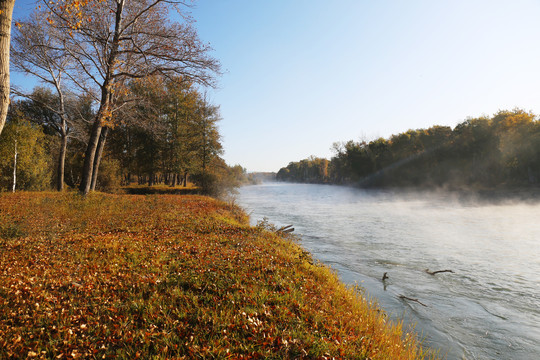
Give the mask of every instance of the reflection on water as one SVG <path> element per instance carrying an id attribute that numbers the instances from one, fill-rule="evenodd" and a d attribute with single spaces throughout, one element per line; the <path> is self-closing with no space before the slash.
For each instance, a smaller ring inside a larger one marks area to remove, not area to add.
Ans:
<path id="1" fill-rule="evenodd" d="M 470 201 L 463 202 L 447 194 L 425 195 L 414 194 L 398 195 L 382 191 L 368 191 L 338 186 L 272 183 L 241 188 L 238 201 L 251 216 L 253 223 L 265 217 L 277 225 L 294 224 L 297 234 L 301 235 L 303 246 L 317 258 L 337 270 L 343 281 L 362 284 L 393 318 L 403 319 L 408 324 L 416 323 L 416 330 L 426 335 L 426 345 L 439 349 L 450 359 L 540 359 L 540 213 L 540 205 L 511 203 L 493 204 L 476 204 Z M 420 300 L 425 305 L 399 298 L 400 295 Z M 429 275 L 426 271 L 447 270 L 452 272 Z M 385 271 L 389 277 L 383 285 L 382 276 Z"/>

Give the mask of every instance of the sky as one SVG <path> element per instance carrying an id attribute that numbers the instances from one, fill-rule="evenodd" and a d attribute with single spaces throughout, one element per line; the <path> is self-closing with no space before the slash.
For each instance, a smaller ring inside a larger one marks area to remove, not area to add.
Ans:
<path id="1" fill-rule="evenodd" d="M 540 115 L 540 1 L 535 0 L 281 0 L 198 0 L 191 12 L 201 40 L 214 48 L 212 55 L 221 61 L 224 73 L 218 80 L 218 88 L 208 91 L 213 103 L 220 106 L 222 119 L 219 125 L 227 163 L 231 165 L 239 164 L 249 171 L 277 171 L 291 162 L 314 156 L 331 158 L 333 142 L 371 140 L 406 131 L 440 125 L 454 126 L 470 117 L 492 115 L 500 110 L 520 108 Z M 16 0 L 15 18 L 31 8 L 32 0 Z M 12 74 L 12 83 L 28 81 L 20 74 Z"/>

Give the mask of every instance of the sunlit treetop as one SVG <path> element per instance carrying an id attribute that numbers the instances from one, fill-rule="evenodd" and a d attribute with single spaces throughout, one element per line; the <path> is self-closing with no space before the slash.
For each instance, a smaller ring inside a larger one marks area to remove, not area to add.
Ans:
<path id="1" fill-rule="evenodd" d="M 66 19 L 69 19 L 69 23 L 72 29 L 75 30 L 80 28 L 84 20 L 91 21 L 91 19 L 85 19 L 83 12 L 83 9 L 88 6 L 93 6 L 97 3 L 105 1 L 106 0 L 42 0 L 45 5 L 49 10 L 51 12 Z M 53 22 L 52 17 L 48 16 L 47 19 L 52 25 Z M 37 7 L 41 10 L 41 4 Z"/>

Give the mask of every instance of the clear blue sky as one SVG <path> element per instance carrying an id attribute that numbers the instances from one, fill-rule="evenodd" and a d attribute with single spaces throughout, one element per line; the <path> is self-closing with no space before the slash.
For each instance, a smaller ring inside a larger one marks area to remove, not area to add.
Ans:
<path id="1" fill-rule="evenodd" d="M 332 142 L 386 137 L 410 129 L 425 128 L 436 124 L 453 126 L 469 117 L 491 115 L 501 109 L 522 108 L 540 114 L 540 0 L 335 0 L 199 0 L 192 11 L 201 39 L 211 44 L 226 73 L 220 80 L 219 89 L 210 92 L 213 103 L 220 105 L 223 119 L 220 125 L 227 163 L 244 165 L 249 171 L 276 171 L 283 166 L 311 155 L 330 158 Z M 20 7 L 26 0 L 18 0 Z M 21 78 L 14 75 L 13 82 Z"/>

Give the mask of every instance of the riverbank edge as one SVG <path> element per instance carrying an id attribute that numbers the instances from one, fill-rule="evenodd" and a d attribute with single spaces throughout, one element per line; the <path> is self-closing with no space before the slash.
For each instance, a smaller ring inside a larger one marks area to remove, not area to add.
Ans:
<path id="1" fill-rule="evenodd" d="M 114 358 L 178 358 L 195 356 L 225 358 L 343 358 L 413 359 L 426 357 L 412 331 L 404 334 L 400 324 L 392 324 L 372 300 L 365 298 L 363 289 L 345 286 L 331 269 L 314 261 L 293 239 L 270 228 L 250 226 L 246 214 L 238 207 L 207 197 L 187 195 L 155 195 L 143 196 L 92 194 L 86 199 L 74 194 L 37 193 L 0 194 L 1 281 L 0 338 L 4 339 L 0 352 L 1 357 L 75 358 L 79 357 Z"/>

